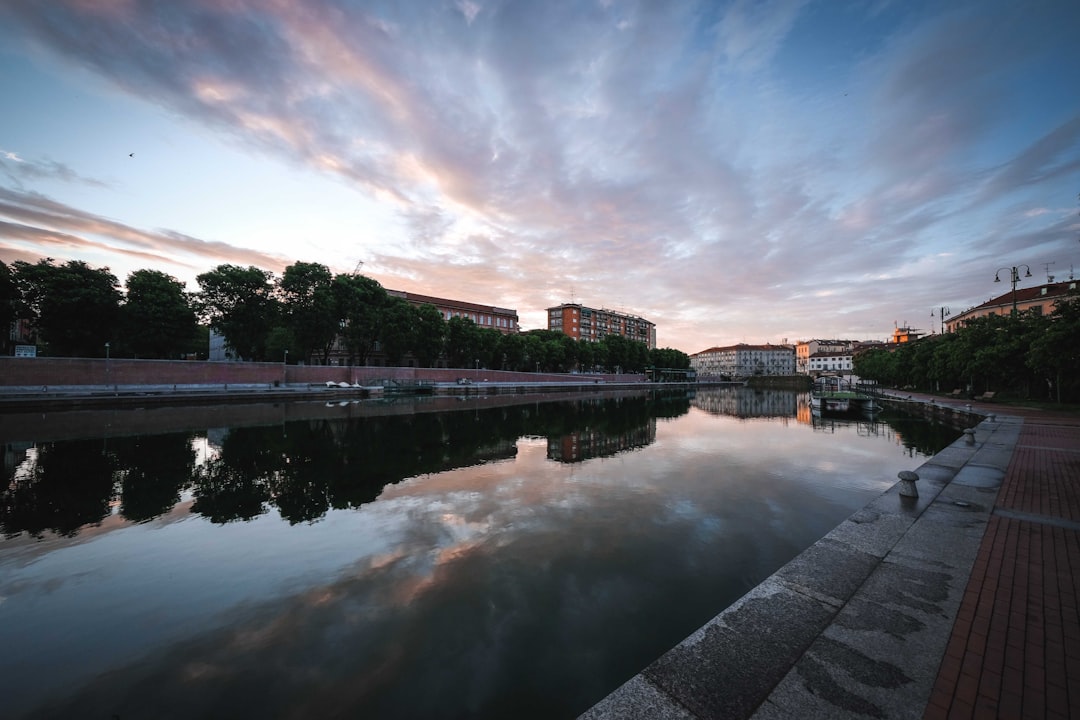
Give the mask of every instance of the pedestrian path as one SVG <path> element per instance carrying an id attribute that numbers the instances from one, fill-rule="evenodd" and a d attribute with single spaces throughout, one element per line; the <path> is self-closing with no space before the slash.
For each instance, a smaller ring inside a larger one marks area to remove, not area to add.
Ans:
<path id="1" fill-rule="evenodd" d="M 981 544 L 924 717 L 928 720 L 952 718 L 1080 718 L 1080 489 L 1080 419 L 1026 411 L 1021 432 Z"/>
<path id="2" fill-rule="evenodd" d="M 915 396 L 909 399 L 971 409 L 987 417 L 977 428 L 919 468 L 919 498 L 902 497 L 895 486 L 583 715 L 584 720 L 676 718 L 694 719 L 863 718 L 1080 718 L 1080 416 Z"/>

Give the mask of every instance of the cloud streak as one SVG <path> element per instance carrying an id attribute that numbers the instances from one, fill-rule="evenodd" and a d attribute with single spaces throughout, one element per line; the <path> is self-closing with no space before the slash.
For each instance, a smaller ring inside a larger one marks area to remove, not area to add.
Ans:
<path id="1" fill-rule="evenodd" d="M 959 305 L 983 292 L 986 266 L 1008 262 L 1070 261 L 1075 253 L 1050 216 L 1028 216 L 1028 224 L 1001 238 L 1001 219 L 1039 207 L 1060 207 L 1080 183 L 1080 107 L 1044 70 L 1077 61 L 1077 50 L 1060 28 L 1067 11 L 1049 3 L 1020 11 L 1007 3 L 956 4 L 941 12 L 895 4 L 839 9 L 796 2 L 654 5 L 647 3 L 375 3 L 205 2 L 163 6 L 134 1 L 121 4 L 8 2 L 6 18 L 48 52 L 251 152 L 302 166 L 392 210 L 400 226 L 364 247 L 367 268 L 389 287 L 516 307 L 527 327 L 543 326 L 545 307 L 576 297 L 587 304 L 623 308 L 657 322 L 661 342 L 690 352 L 722 342 L 792 339 L 827 334 L 881 338 L 895 317 L 945 303 Z M 117 225 L 95 229 L 92 242 L 156 254 L 180 253 L 188 264 L 239 255 L 273 270 L 292 249 L 260 250 L 245 236 L 220 244 Z M 39 179 L 11 158 L 0 160 L 8 185 L 23 191 Z M 990 249 L 1020 252 L 1034 236 L 1039 258 L 994 257 Z M 79 169 L 62 178 L 76 185 L 95 173 Z M 943 252 L 964 272 L 941 272 Z M 1027 113 L 1012 112 L 1023 101 L 1035 103 Z M 51 179 L 66 175 L 57 161 Z"/>

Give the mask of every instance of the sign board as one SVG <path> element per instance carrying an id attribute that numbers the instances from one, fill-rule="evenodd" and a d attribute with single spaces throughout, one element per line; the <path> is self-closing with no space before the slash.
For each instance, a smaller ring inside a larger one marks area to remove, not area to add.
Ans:
<path id="1" fill-rule="evenodd" d="M 36 357 L 36 345 L 15 345 L 15 357 Z"/>

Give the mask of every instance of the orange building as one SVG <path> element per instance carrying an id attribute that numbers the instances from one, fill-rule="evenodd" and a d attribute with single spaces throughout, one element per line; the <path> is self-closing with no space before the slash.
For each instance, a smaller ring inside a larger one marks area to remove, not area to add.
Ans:
<path id="1" fill-rule="evenodd" d="M 609 335 L 620 335 L 636 341 L 643 342 L 650 349 L 656 349 L 656 328 L 655 324 L 641 317 L 602 309 L 596 309 L 573 303 L 548 308 L 548 330 L 560 332 L 578 340 L 597 342 Z"/>
<path id="2" fill-rule="evenodd" d="M 1070 292 L 1076 293 L 1077 283 L 1074 279 L 1063 282 L 1049 283 L 1037 287 L 1017 289 L 1008 292 L 958 314 L 946 318 L 945 327 L 948 332 L 955 332 L 967 322 L 973 319 L 990 315 L 1009 315 L 1014 309 L 1018 312 L 1033 311 L 1039 314 L 1050 314 Z"/>

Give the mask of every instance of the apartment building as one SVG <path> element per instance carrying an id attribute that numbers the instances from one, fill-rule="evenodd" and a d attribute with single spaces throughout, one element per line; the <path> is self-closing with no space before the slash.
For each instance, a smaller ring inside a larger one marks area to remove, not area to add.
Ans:
<path id="1" fill-rule="evenodd" d="M 598 342 L 608 335 L 620 335 L 646 344 L 649 349 L 656 349 L 656 328 L 655 324 L 641 317 L 609 310 L 591 308 L 579 304 L 571 303 L 548 308 L 548 330 L 560 332 L 580 341 Z"/>
<path id="2" fill-rule="evenodd" d="M 733 379 L 740 379 L 763 375 L 774 376 L 789 376 L 795 373 L 795 351 L 790 345 L 760 345 L 738 344 L 730 346 L 710 348 L 690 356 L 691 367 L 696 370 L 699 379 L 710 377 L 714 378 L 721 377 Z"/>
<path id="3" fill-rule="evenodd" d="M 1050 282 L 1037 287 L 1016 289 L 991 299 L 979 305 L 947 318 L 945 324 L 947 332 L 955 332 L 967 322 L 973 319 L 990 315 L 1009 315 L 1014 309 L 1018 312 L 1034 311 L 1038 314 L 1048 314 L 1053 312 L 1059 303 L 1065 299 L 1069 294 L 1077 292 L 1077 281 L 1071 279 L 1064 282 Z"/>
<path id="4" fill-rule="evenodd" d="M 814 339 L 796 343 L 795 347 L 796 363 L 796 372 L 800 374 L 809 374 L 811 365 L 810 358 L 820 353 L 836 353 L 850 351 L 856 345 L 856 341 L 844 340 L 830 340 Z"/>
<path id="5" fill-rule="evenodd" d="M 429 304 L 435 307 L 447 321 L 454 317 L 463 317 L 471 320 L 478 326 L 485 329 L 494 329 L 503 334 L 516 334 L 519 330 L 517 310 L 424 295 L 396 290 L 387 289 L 387 293 L 391 296 L 400 298 L 415 306 Z"/>
<path id="6" fill-rule="evenodd" d="M 850 375 L 853 370 L 853 351 L 849 351 L 816 353 L 808 359 L 808 374 L 815 376 L 827 373 L 831 374 Z"/>

